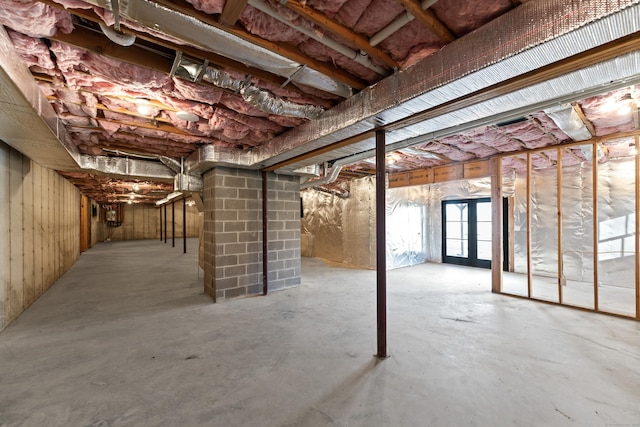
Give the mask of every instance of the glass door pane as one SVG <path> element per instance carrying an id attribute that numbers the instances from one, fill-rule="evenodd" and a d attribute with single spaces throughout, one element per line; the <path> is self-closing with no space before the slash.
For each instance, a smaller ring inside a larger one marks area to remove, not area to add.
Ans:
<path id="1" fill-rule="evenodd" d="M 464 258 L 468 258 L 468 215 L 469 211 L 468 207 L 468 203 L 447 203 L 446 208 L 446 256 L 460 257 Z"/>
<path id="2" fill-rule="evenodd" d="M 487 202 L 478 202 L 476 205 L 477 253 L 477 259 L 490 261 L 492 257 L 492 222 L 491 201 Z"/>

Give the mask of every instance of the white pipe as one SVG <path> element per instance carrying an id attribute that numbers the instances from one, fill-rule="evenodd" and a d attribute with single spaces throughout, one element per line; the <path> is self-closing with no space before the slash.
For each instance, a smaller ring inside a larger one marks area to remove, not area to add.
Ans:
<path id="1" fill-rule="evenodd" d="M 408 12 L 405 12 L 396 19 L 370 38 L 369 42 L 372 47 L 377 45 L 397 31 L 405 25 L 414 20 L 416 16 L 414 16 Z M 420 7 L 425 11 L 439 0 L 423 0 Z"/>
<path id="2" fill-rule="evenodd" d="M 307 28 L 293 24 L 283 17 L 275 10 L 261 0 L 249 0 L 248 3 L 255 8 L 290 27 L 295 29 L 300 32 L 334 50 L 381 75 L 385 76 L 389 74 L 388 70 L 373 63 L 370 58 L 329 38 L 325 38 L 320 36 L 313 31 Z"/>

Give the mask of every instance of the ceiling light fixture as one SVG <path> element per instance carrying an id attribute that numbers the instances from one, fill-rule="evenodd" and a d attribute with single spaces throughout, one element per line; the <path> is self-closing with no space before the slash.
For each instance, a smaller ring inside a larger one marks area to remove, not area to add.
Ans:
<path id="1" fill-rule="evenodd" d="M 132 186 L 132 191 L 138 192 L 137 191 L 139 190 L 139 185 L 136 183 L 135 182 Z"/>
<path id="2" fill-rule="evenodd" d="M 137 105 L 136 109 L 138 113 L 144 116 L 148 116 L 151 112 L 151 105 L 148 100 L 144 99 L 140 99 L 135 101 Z"/>
<path id="3" fill-rule="evenodd" d="M 195 114 L 182 110 L 176 112 L 176 116 L 178 119 L 190 122 L 195 122 L 199 121 L 200 117 Z"/>

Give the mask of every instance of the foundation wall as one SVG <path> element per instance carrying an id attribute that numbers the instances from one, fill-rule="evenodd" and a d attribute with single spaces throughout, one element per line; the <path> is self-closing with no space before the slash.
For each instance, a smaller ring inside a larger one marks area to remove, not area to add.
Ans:
<path id="1" fill-rule="evenodd" d="M 118 227 L 108 227 L 101 217 L 95 221 L 98 241 L 108 240 L 115 241 L 153 239 L 160 239 L 161 229 L 164 236 L 164 207 L 159 208 L 152 205 L 134 204 L 130 205 L 124 204 L 123 223 Z M 172 218 L 174 223 L 173 230 L 176 238 L 182 238 L 184 221 L 182 201 L 175 202 L 175 210 L 172 214 L 172 204 L 167 205 L 167 240 L 172 239 Z M 200 230 L 200 219 L 196 206 L 186 206 L 187 237 L 198 237 Z M 159 220 L 162 212 L 162 222 Z"/>
<path id="2" fill-rule="evenodd" d="M 0 330 L 12 322 L 74 264 L 80 254 L 80 193 L 74 186 L 52 170 L 40 166 L 0 141 Z"/>

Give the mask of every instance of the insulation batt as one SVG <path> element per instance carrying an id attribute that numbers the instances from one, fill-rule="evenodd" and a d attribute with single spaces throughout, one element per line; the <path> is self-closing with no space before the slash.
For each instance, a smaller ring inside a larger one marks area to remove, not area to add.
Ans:
<path id="1" fill-rule="evenodd" d="M 370 37 L 396 19 L 396 17 L 405 11 L 401 4 L 395 0 L 373 0 L 367 8 L 363 12 L 358 21 L 354 27 L 354 31 L 365 34 Z"/>
<path id="2" fill-rule="evenodd" d="M 557 125 L 548 115 L 543 112 L 532 114 L 532 118 L 538 121 L 543 128 L 550 134 L 560 143 L 567 142 L 571 141 L 571 138 L 563 131 Z"/>
<path id="3" fill-rule="evenodd" d="M 498 16 L 512 9 L 515 6 L 511 0 L 440 0 L 430 8 L 435 14 L 453 33 L 459 37 L 464 35 L 476 29 Z"/>
<path id="4" fill-rule="evenodd" d="M 253 34 L 274 42 L 286 42 L 297 45 L 308 39 L 308 36 L 260 11 L 248 5 L 243 11 L 239 19 L 239 21 L 249 32 Z M 292 23 L 301 26 L 312 27 L 307 23 L 303 22 L 303 18 L 296 15 L 297 19 Z M 280 7 L 275 7 L 281 15 L 284 15 L 288 9 Z"/>
<path id="5" fill-rule="evenodd" d="M 221 14 L 224 8 L 224 3 L 225 5 L 226 0 L 186 0 L 197 10 L 199 10 L 209 14 Z"/>
<path id="6" fill-rule="evenodd" d="M 56 67 L 51 59 L 48 47 L 42 40 L 30 37 L 14 31 L 9 30 L 8 34 L 11 39 L 16 50 L 27 65 L 32 71 L 53 76 L 60 74 L 56 72 Z"/>
<path id="7" fill-rule="evenodd" d="M 316 60 L 333 62 L 340 67 L 361 78 L 370 82 L 374 82 L 382 78 L 377 73 L 354 61 L 326 46 L 312 39 L 308 39 L 307 41 L 300 44 L 299 48 L 305 53 Z"/>
<path id="8" fill-rule="evenodd" d="M 434 33 L 427 29 L 418 20 L 414 20 L 404 26 L 399 30 L 386 39 L 379 45 L 389 52 L 390 52 L 393 59 L 397 61 L 402 61 L 412 52 L 416 53 L 424 49 L 431 53 L 437 50 L 443 46 L 442 42 Z"/>
<path id="9" fill-rule="evenodd" d="M 497 153 L 497 150 L 488 146 L 487 146 L 480 142 L 470 140 L 463 134 L 461 135 L 453 135 L 449 137 L 444 138 L 439 141 L 450 146 L 455 146 L 460 150 L 473 155 L 480 158 L 487 157 Z"/>
<path id="10" fill-rule="evenodd" d="M 341 8 L 335 15 L 331 16 L 337 21 L 349 28 L 354 28 L 363 13 L 371 4 L 372 0 L 350 0 L 345 2 L 344 2 Z M 316 2 L 323 2 L 323 0 L 313 0 Z"/>
<path id="11" fill-rule="evenodd" d="M 529 121 L 526 121 L 499 128 L 504 134 L 524 143 L 527 148 L 539 148 L 554 144 L 557 142 L 547 135 L 539 128 L 534 124 Z"/>
<path id="12" fill-rule="evenodd" d="M 0 5 L 0 23 L 16 31 L 32 37 L 47 37 L 55 35 L 58 30 L 66 34 L 72 33 L 73 27 L 71 15 L 67 12 L 56 9 L 39 2 L 33 2 L 29 0 L 22 1 L 4 0 Z"/>
<path id="13" fill-rule="evenodd" d="M 593 97 L 585 100 L 580 104 L 584 113 L 589 119 L 595 128 L 597 136 L 602 136 L 614 133 L 633 131 L 635 127 L 632 114 L 630 110 L 619 114 L 611 114 L 615 111 L 629 106 L 628 93 L 623 90 L 619 90 L 600 96 Z"/>
<path id="14" fill-rule="evenodd" d="M 178 94 L 182 96 L 184 100 L 189 100 L 206 104 L 214 104 L 219 103 L 223 95 L 223 90 L 209 85 L 199 84 L 175 77 L 174 76 L 173 81 L 174 87 Z"/>

